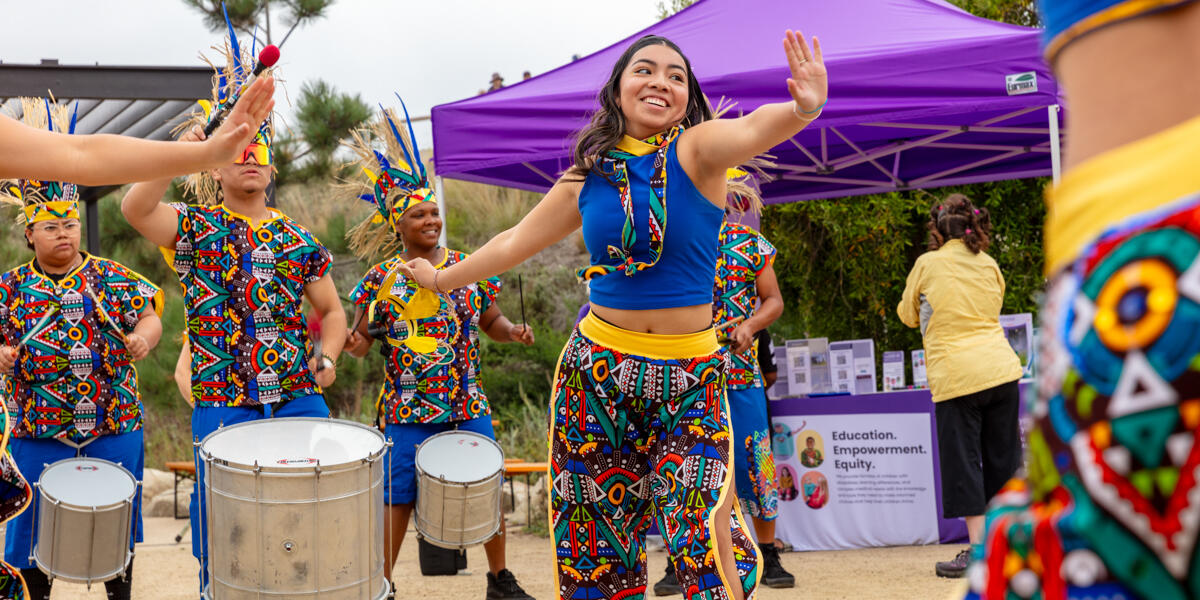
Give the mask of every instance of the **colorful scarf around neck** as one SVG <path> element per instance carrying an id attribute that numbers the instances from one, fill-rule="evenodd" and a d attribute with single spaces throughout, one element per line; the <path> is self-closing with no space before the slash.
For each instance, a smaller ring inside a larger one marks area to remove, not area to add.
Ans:
<path id="1" fill-rule="evenodd" d="M 609 257 L 621 262 L 615 265 L 593 265 L 579 270 L 577 274 L 580 280 L 584 281 L 621 271 L 627 276 L 632 276 L 639 271 L 653 267 L 661 256 L 667 221 L 666 201 L 665 197 L 667 152 L 671 144 L 683 130 L 683 126 L 676 126 L 667 131 L 643 140 L 638 140 L 627 135 L 620 141 L 615 149 L 608 152 L 599 161 L 600 170 L 618 190 L 618 194 L 625 217 L 621 238 L 621 248 L 609 245 L 607 250 Z M 649 206 L 649 262 L 636 261 L 631 253 L 637 238 L 635 227 L 631 189 L 626 166 L 627 159 L 652 154 L 656 155 L 649 185 L 651 192 Z"/>

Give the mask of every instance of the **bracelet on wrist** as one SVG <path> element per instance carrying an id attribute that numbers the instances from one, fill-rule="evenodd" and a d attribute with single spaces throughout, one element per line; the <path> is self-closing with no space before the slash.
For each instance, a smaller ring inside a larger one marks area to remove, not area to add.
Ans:
<path id="1" fill-rule="evenodd" d="M 437 293 L 443 293 L 438 282 L 438 277 L 440 274 L 440 270 L 435 270 L 435 274 L 433 283 L 434 291 Z"/>
<path id="2" fill-rule="evenodd" d="M 805 111 L 800 109 L 799 104 L 794 101 L 793 113 L 802 120 L 811 122 L 820 116 L 827 101 L 827 100 L 812 111 Z"/>

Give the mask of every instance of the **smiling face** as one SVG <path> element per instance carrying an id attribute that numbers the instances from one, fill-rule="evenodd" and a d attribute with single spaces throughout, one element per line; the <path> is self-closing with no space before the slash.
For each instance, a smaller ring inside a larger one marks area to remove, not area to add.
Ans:
<path id="1" fill-rule="evenodd" d="M 682 121 L 686 113 L 689 99 L 689 75 L 684 57 L 666 45 L 654 44 L 638 49 L 620 75 L 618 103 L 626 122 L 626 134 L 639 140 L 667 130 Z"/>
<path id="2" fill-rule="evenodd" d="M 436 202 L 425 201 L 417 203 L 406 210 L 401 217 L 399 224 L 401 238 L 405 248 L 418 252 L 428 251 L 438 246 L 443 223 Z"/>

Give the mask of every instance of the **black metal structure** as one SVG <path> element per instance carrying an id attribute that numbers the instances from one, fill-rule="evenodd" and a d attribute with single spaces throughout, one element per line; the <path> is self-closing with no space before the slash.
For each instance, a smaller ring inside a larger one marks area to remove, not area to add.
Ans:
<path id="1" fill-rule="evenodd" d="M 20 118 L 21 107 L 13 99 L 24 96 L 41 97 L 51 93 L 59 103 L 78 103 L 78 119 L 76 133 L 109 133 L 159 140 L 169 139 L 171 130 L 195 110 L 195 100 L 211 96 L 211 67 L 106 66 L 61 65 L 55 60 L 43 60 L 39 65 L 0 63 L 0 103 L 8 115 Z M 115 186 L 81 187 L 80 196 L 86 207 L 87 248 L 90 253 L 99 254 L 100 236 L 97 203 L 100 198 L 114 190 Z"/>

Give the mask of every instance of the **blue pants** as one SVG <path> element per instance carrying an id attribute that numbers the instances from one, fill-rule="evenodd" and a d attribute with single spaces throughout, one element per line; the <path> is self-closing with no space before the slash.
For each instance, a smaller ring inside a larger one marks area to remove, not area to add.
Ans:
<path id="1" fill-rule="evenodd" d="M 192 431 L 194 440 L 200 441 L 221 427 L 278 417 L 310 417 L 327 418 L 331 415 L 322 395 L 311 395 L 293 400 L 277 408 L 269 405 L 261 407 L 201 407 L 193 409 L 192 420 Z M 189 514 L 192 536 L 192 553 L 200 562 L 201 590 L 207 583 L 207 533 L 206 524 L 200 520 L 206 509 L 200 483 L 204 481 L 204 472 L 203 465 L 194 454 L 197 470 L 197 482 L 194 486 L 189 507 Z"/>
<path id="2" fill-rule="evenodd" d="M 766 521 L 774 520 L 777 516 L 778 493 L 775 478 L 775 466 L 772 452 L 765 392 L 761 386 L 744 389 L 727 389 L 733 434 L 733 460 L 737 495 L 750 516 Z"/>
<path id="3" fill-rule="evenodd" d="M 385 486 L 385 503 L 390 505 L 395 504 L 412 504 L 416 497 L 415 451 L 417 446 L 427 439 L 441 432 L 455 430 L 468 431 L 480 434 L 494 440 L 495 436 L 490 415 L 485 415 L 470 420 L 432 424 L 388 424 L 385 428 L 385 435 L 393 443 L 388 460 L 388 480 Z"/>
<path id="4" fill-rule="evenodd" d="M 80 456 L 106 460 L 120 464 L 140 482 L 143 478 L 144 458 L 143 430 L 128 433 L 99 436 L 80 450 Z M 32 438 L 11 438 L 9 445 L 12 456 L 23 475 L 32 483 L 38 481 L 47 465 L 76 456 L 75 448 L 57 440 Z M 31 556 L 40 492 L 35 486 L 33 501 L 27 509 L 6 524 L 4 557 L 6 562 L 19 569 L 36 568 Z M 130 547 L 143 540 L 143 526 L 141 516 L 141 495 L 139 490 L 134 499 L 135 529 L 131 534 Z"/>

